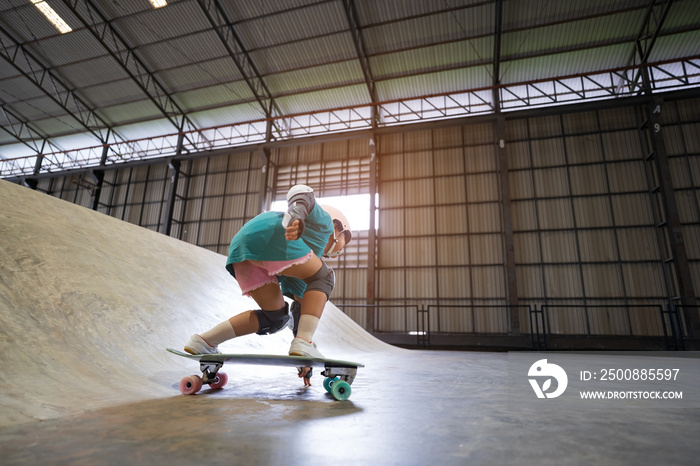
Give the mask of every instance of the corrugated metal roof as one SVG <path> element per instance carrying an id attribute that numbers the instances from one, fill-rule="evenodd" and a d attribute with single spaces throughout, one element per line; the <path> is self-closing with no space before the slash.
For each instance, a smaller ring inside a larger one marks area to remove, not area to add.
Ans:
<path id="1" fill-rule="evenodd" d="M 357 4 L 358 13 L 362 24 L 372 24 L 389 22 L 411 17 L 426 16 L 448 10 L 456 10 L 468 7 L 487 5 L 495 2 L 479 0 L 406 1 L 404 0 L 376 0 L 374 1 L 361 2 Z"/>
<path id="2" fill-rule="evenodd" d="M 101 2 L 100 8 L 106 13 L 109 18 L 120 18 L 134 16 L 140 13 L 152 11 L 153 9 L 149 1 L 117 0 L 119 1 L 107 2 Z M 169 0 L 168 3 L 171 7 L 179 3 L 179 0 Z"/>
<path id="3" fill-rule="evenodd" d="M 228 125 L 233 121 L 249 121 L 260 120 L 265 117 L 264 113 L 256 102 L 248 102 L 246 103 L 210 109 L 192 113 L 190 116 L 196 122 L 200 128 L 207 128 L 218 127 Z"/>
<path id="4" fill-rule="evenodd" d="M 631 53 L 626 43 L 617 45 L 596 47 L 575 51 L 538 55 L 522 59 L 504 61 L 501 65 L 501 77 L 504 84 L 524 82 L 543 79 L 553 75 L 559 76 L 567 76 L 580 73 L 594 73 L 599 70 L 611 69 L 628 60 Z"/>
<path id="5" fill-rule="evenodd" d="M 349 33 L 344 32 L 319 38 L 284 44 L 274 47 L 261 49 L 251 52 L 251 58 L 258 66 L 259 72 L 264 76 L 285 71 L 322 65 L 343 60 L 356 60 L 357 56 Z"/>
<path id="6" fill-rule="evenodd" d="M 131 3 L 140 3 L 144 8 L 138 10 L 138 14 L 126 14 L 120 9 L 111 13 L 108 17 L 115 18 L 112 24 L 128 41 L 130 46 L 135 47 L 143 45 L 189 35 L 206 30 L 211 30 L 211 26 L 202 10 L 196 3 L 191 1 L 169 2 L 167 7 L 155 9 L 150 8 L 147 0 L 140 2 L 127 2 Z M 100 7 L 107 9 L 102 4 Z"/>
<path id="7" fill-rule="evenodd" d="M 471 8 L 467 11 L 453 11 L 422 17 L 416 17 L 397 22 L 384 23 L 363 28 L 363 34 L 366 38 L 368 46 L 368 55 L 372 55 L 411 48 L 481 37 L 493 33 L 494 27 L 493 22 L 494 10 L 492 5 L 485 5 L 477 8 Z"/>
<path id="8" fill-rule="evenodd" d="M 606 16 L 621 12 L 631 12 L 635 10 L 645 11 L 650 3 L 649 0 L 588 0 L 584 2 L 564 2 L 556 0 L 528 0 L 524 3 L 520 0 L 504 0 L 504 30 L 513 29 L 528 29 L 555 22 L 563 22 L 576 21 L 582 18 Z"/>
<path id="9" fill-rule="evenodd" d="M 365 84 L 359 84 L 322 91 L 291 95 L 278 98 L 277 102 L 285 113 L 294 114 L 317 111 L 319 103 L 325 107 L 322 108 L 330 109 L 355 105 L 359 103 L 368 104 L 370 100 Z"/>
<path id="10" fill-rule="evenodd" d="M 287 13 L 292 12 L 298 9 L 303 9 L 318 4 L 327 3 L 327 0 L 276 0 L 274 1 L 246 1 L 224 2 L 223 5 L 228 14 L 234 18 L 244 20 L 282 13 Z"/>
<path id="11" fill-rule="evenodd" d="M 156 75 L 165 86 L 174 93 L 181 92 L 197 88 L 225 83 L 229 85 L 236 86 L 242 82 L 241 86 L 246 86 L 239 71 L 229 57 L 227 56 L 205 61 L 194 62 L 187 65 L 170 68 L 166 68 L 156 73 Z M 248 87 L 246 94 L 253 95 Z M 242 90 L 237 92 L 243 96 Z"/>
<path id="12" fill-rule="evenodd" d="M 92 138 L 92 135 L 86 135 L 80 131 L 83 130 L 73 117 L 58 114 L 59 110 L 58 107 L 52 108 L 53 102 L 46 102 L 45 109 L 53 110 L 53 114 L 50 118 L 46 118 L 46 114 L 41 115 L 43 119 L 32 120 L 33 126 L 39 133 L 52 135 L 52 143 L 58 145 L 56 139 L 62 135 L 67 133 L 80 135 L 82 137 Z M 67 149 L 71 148 L 71 146 L 58 146 Z"/>
<path id="13" fill-rule="evenodd" d="M 29 1 L 19 0 L 12 0 L 9 2 L 0 2 L 0 15 L 2 26 L 10 30 L 15 38 L 22 43 L 55 37 L 59 35 L 57 29 L 51 24 L 46 19 Z M 63 16 L 71 26 L 77 24 L 66 16 Z M 55 5 L 59 11 L 63 12 L 61 4 Z"/>
<path id="14" fill-rule="evenodd" d="M 203 31 L 188 36 L 176 38 L 165 42 L 159 42 L 142 46 L 137 49 L 139 55 L 155 70 L 183 66 L 202 60 L 209 60 L 224 57 L 226 52 L 213 31 Z"/>
<path id="15" fill-rule="evenodd" d="M 671 60 L 675 57 L 684 56 L 692 56 L 700 54 L 700 30 L 694 30 L 668 36 L 660 37 L 655 43 L 649 58 L 650 62 Z M 678 73 L 679 77 L 682 74 Z"/>
<path id="16" fill-rule="evenodd" d="M 364 84 L 362 71 L 360 65 L 355 61 L 342 61 L 342 62 L 318 66 L 311 68 L 304 68 L 297 70 L 268 76 L 266 80 L 273 93 L 277 95 L 285 95 L 318 89 L 335 88 L 345 86 L 349 84 Z"/>
<path id="17" fill-rule="evenodd" d="M 114 125 L 128 124 L 139 121 L 148 122 L 162 118 L 162 115 L 154 104 L 149 101 L 132 101 L 132 102 L 113 105 L 106 109 L 102 113 L 105 120 Z M 170 123 L 168 133 L 177 131 Z M 132 139 L 139 139 L 144 137 L 142 133 L 141 135 Z"/>
<path id="18" fill-rule="evenodd" d="M 249 88 L 242 82 L 228 83 L 215 86 L 209 86 L 180 93 L 174 94 L 174 98 L 182 107 L 191 109 L 194 112 L 204 109 L 220 107 L 223 102 L 229 105 L 234 105 L 243 102 L 250 102 L 255 100 Z M 264 115 L 261 111 L 260 115 Z"/>
<path id="19" fill-rule="evenodd" d="M 138 85 L 130 79 L 125 78 L 117 81 L 111 81 L 103 84 L 93 85 L 83 89 L 81 95 L 85 97 L 85 100 L 99 107 L 101 112 L 108 116 L 110 112 L 108 107 L 121 104 L 142 101 L 142 91 Z"/>
<path id="20" fill-rule="evenodd" d="M 462 68 L 481 63 L 490 64 L 493 53 L 493 37 L 484 37 L 477 39 L 405 50 L 400 52 L 372 57 L 370 61 L 375 79 L 380 80 L 404 75 L 411 71 L 416 72 L 428 73 L 451 68 Z"/>
<path id="21" fill-rule="evenodd" d="M 636 39 L 643 32 L 655 33 L 658 20 L 665 19 L 649 56 L 649 62 L 672 61 L 659 67 L 671 74 L 698 68 L 680 63 L 700 56 L 700 1 L 675 0 L 664 18 L 666 4 L 644 0 L 590 0 L 582 3 L 555 0 L 401 0 L 349 1 L 332 0 L 226 1 L 170 0 L 166 8 L 154 9 L 144 0 L 120 0 L 116 2 L 49 2 L 74 30 L 62 36 L 27 0 L 7 0 L 0 3 L 0 98 L 5 111 L 50 139 L 61 135 L 89 133 L 86 127 L 128 127 L 128 137 L 145 138 L 159 135 L 153 131 L 174 131 L 155 101 L 176 119 L 189 118 L 188 126 L 238 124 L 272 115 L 318 112 L 355 105 L 358 114 L 368 114 L 374 85 L 379 102 L 396 100 L 427 108 L 442 105 L 436 95 L 447 94 L 442 101 L 451 108 L 415 114 L 411 119 L 464 116 L 473 109 L 459 103 L 473 97 L 485 112 L 491 107 L 489 87 L 496 82 L 511 86 L 504 94 L 517 94 L 504 108 L 546 104 L 548 99 L 530 100 L 517 96 L 532 80 L 551 80 L 537 85 L 548 93 L 558 91 L 553 81 L 569 75 L 587 75 L 637 64 Z M 8 157 L 31 131 L 13 138 L 8 118 L 0 121 L 7 130 L 0 141 L 0 157 Z M 667 86 L 697 85 L 700 78 L 675 79 L 658 70 L 651 75 Z M 94 25 L 81 23 L 81 15 L 93 21 L 103 15 L 119 36 L 103 24 Z M 494 56 L 497 32 L 502 30 L 500 56 Z M 499 4 L 503 12 L 502 24 L 495 24 Z M 91 135 L 70 140 L 88 141 L 100 142 Z M 216 31 L 224 33 L 228 49 Z M 501 76 L 492 76 L 498 63 Z M 100 12 L 86 10 L 94 3 Z"/>
<path id="22" fill-rule="evenodd" d="M 46 98 L 43 92 L 34 86 L 28 86 L 26 81 L 23 77 L 15 75 L 9 78 L 3 79 L 0 93 L 5 104 L 10 105 L 13 107 L 22 105 L 22 102 L 41 97 Z"/>
<path id="23" fill-rule="evenodd" d="M 491 85 L 491 77 L 488 69 L 482 66 L 463 68 L 435 73 L 427 73 L 408 77 L 398 78 L 381 81 L 377 84 L 380 99 L 384 101 L 392 100 L 405 99 L 406 94 L 409 90 L 418 89 L 424 95 L 463 91 L 464 89 L 485 87 Z"/>
<path id="24" fill-rule="evenodd" d="M 58 73 L 69 83 L 76 88 L 81 89 L 88 89 L 97 85 L 125 79 L 130 79 L 128 74 L 110 55 L 102 55 L 95 58 L 81 62 L 73 62 L 53 69 Z"/>
<path id="25" fill-rule="evenodd" d="M 33 43 L 29 46 L 35 56 L 45 64 L 52 67 L 56 67 L 71 63 L 80 63 L 85 61 L 105 54 L 104 49 L 97 44 L 89 32 L 84 29 L 80 29 L 68 34 L 58 35 L 47 40 L 38 41 Z"/>
<path id="26" fill-rule="evenodd" d="M 565 52 L 569 50 L 587 49 L 594 48 L 607 43 L 624 43 L 629 47 L 629 41 L 635 39 L 639 31 L 639 25 L 643 18 L 644 11 L 638 10 L 631 12 L 587 19 L 579 21 L 553 24 L 536 28 L 519 30 L 515 32 L 504 32 L 502 42 L 502 60 L 516 57 L 548 54 L 554 52 Z"/>
<path id="27" fill-rule="evenodd" d="M 342 6 L 341 2 L 327 2 L 298 9 L 291 10 L 246 20 L 239 20 L 240 17 L 235 16 L 235 29 L 244 41 L 247 50 L 252 51 L 258 49 L 340 32 L 347 30 L 347 20 L 343 17 Z M 234 2 L 233 2 L 225 4 L 229 10 Z"/>

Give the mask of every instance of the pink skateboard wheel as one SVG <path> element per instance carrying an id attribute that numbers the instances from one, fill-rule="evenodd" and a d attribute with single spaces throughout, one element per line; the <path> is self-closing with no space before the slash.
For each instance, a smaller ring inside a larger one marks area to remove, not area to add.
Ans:
<path id="1" fill-rule="evenodd" d="M 202 387 L 202 380 L 200 376 L 194 375 L 184 377 L 180 382 L 179 389 L 183 395 L 190 395 L 194 394 L 199 391 Z"/>
<path id="2" fill-rule="evenodd" d="M 210 388 L 214 389 L 218 389 L 222 388 L 226 385 L 228 381 L 228 377 L 226 373 L 220 372 L 219 371 L 216 375 L 214 382 L 210 383 Z"/>

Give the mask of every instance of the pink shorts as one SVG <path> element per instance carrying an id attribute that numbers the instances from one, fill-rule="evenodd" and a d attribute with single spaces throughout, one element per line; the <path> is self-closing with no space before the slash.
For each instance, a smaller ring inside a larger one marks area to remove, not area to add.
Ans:
<path id="1" fill-rule="evenodd" d="M 257 289 L 264 285 L 272 283 L 279 284 L 276 275 L 291 266 L 305 263 L 311 258 L 314 253 L 310 251 L 308 254 L 298 259 L 283 261 L 268 261 L 246 260 L 242 262 L 233 264 L 236 279 L 244 295 L 249 296 L 250 291 Z"/>

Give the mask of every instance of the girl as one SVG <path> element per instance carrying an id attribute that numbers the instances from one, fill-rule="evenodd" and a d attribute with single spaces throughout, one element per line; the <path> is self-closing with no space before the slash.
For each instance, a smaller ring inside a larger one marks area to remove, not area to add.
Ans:
<path id="1" fill-rule="evenodd" d="M 295 185 L 287 194 L 288 209 L 287 213 L 265 212 L 247 222 L 234 237 L 230 245 L 226 268 L 238 282 L 244 295 L 252 297 L 260 308 L 241 313 L 219 324 L 207 332 L 193 335 L 184 347 L 185 351 L 192 354 L 218 353 L 217 345 L 227 340 L 252 333 L 263 335 L 275 333 L 289 324 L 289 307 L 282 295 L 294 297 L 292 308 L 294 337 L 288 354 L 293 355 L 324 358 L 312 340 L 325 305 L 334 287 L 334 273 L 320 257 L 332 258 L 337 256 L 351 239 L 350 227 L 345 216 L 334 207 L 317 205 L 312 188 L 304 185 Z"/>

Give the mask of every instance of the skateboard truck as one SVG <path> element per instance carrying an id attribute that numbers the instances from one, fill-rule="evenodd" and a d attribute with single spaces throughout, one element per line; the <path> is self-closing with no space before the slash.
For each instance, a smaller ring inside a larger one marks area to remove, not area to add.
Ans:
<path id="1" fill-rule="evenodd" d="M 202 373 L 202 380 L 204 384 L 208 384 L 216 380 L 217 373 L 221 368 L 224 364 L 222 362 L 218 362 L 200 361 L 200 369 Z"/>
<path id="2" fill-rule="evenodd" d="M 357 373 L 357 368 L 343 367 L 334 367 L 326 366 L 324 371 L 320 374 L 330 379 L 338 378 L 344 380 L 350 384 L 352 384 Z"/>
<path id="3" fill-rule="evenodd" d="M 352 384 L 357 373 L 357 369 L 358 368 L 325 366 L 325 370 L 321 372 L 322 376 L 332 379 L 336 379 L 336 378 L 344 380 L 350 384 Z M 313 375 L 313 367 L 309 367 L 310 371 L 306 374 L 305 378 L 310 379 Z M 301 373 L 304 367 L 297 367 L 298 372 Z"/>

